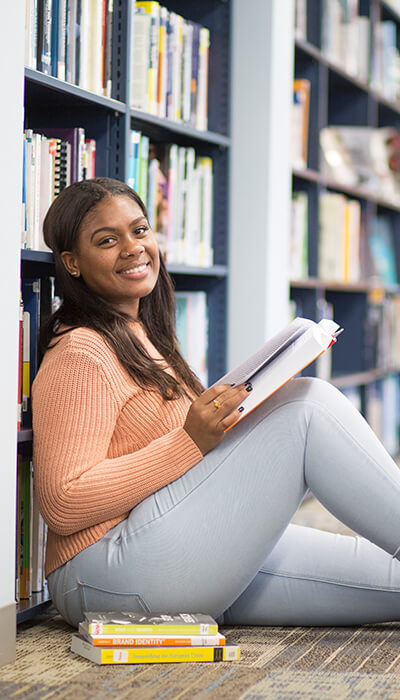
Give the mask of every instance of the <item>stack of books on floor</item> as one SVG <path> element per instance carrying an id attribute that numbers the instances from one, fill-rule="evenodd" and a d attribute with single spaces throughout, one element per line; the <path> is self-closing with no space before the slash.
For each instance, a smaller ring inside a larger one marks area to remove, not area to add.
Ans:
<path id="1" fill-rule="evenodd" d="M 226 637 L 218 631 L 218 624 L 211 616 L 199 613 L 191 614 L 187 613 L 146 615 L 130 612 L 86 612 L 84 621 L 79 624 L 79 634 L 74 634 L 72 638 L 71 650 L 76 653 L 98 664 L 130 664 L 196 662 L 237 661 L 240 657 L 240 647 L 226 641 Z"/>

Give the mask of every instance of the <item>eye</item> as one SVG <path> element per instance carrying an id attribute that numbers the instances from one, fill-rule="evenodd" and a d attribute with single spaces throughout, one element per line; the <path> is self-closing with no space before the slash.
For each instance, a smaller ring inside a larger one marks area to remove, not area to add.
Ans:
<path id="1" fill-rule="evenodd" d="M 146 234 L 148 230 L 148 226 L 146 224 L 135 229 L 135 235 L 140 236 L 142 236 Z"/>
<path id="2" fill-rule="evenodd" d="M 102 239 L 99 243 L 98 245 L 103 246 L 112 245 L 115 241 L 116 240 L 115 237 L 111 236 L 107 236 L 107 237 Z"/>

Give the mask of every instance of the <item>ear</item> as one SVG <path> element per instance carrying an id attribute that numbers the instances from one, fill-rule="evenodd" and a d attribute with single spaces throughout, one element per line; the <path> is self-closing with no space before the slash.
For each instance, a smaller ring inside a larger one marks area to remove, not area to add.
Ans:
<path id="1" fill-rule="evenodd" d="M 69 251 L 63 251 L 61 254 L 62 261 L 68 273 L 75 277 L 79 277 L 80 273 L 79 266 L 74 253 Z"/>

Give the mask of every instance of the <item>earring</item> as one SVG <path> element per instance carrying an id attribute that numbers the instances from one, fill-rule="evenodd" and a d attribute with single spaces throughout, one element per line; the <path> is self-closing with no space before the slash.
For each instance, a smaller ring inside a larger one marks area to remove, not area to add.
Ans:
<path id="1" fill-rule="evenodd" d="M 74 271 L 72 272 L 71 273 L 72 276 L 76 276 L 79 274 L 75 271 Z"/>

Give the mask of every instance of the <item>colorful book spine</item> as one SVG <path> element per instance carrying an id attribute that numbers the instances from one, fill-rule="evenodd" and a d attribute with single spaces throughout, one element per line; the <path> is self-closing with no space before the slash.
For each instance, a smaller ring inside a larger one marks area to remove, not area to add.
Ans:
<path id="1" fill-rule="evenodd" d="M 224 646 L 226 641 L 225 636 L 220 633 L 213 635 L 132 635 L 92 635 L 87 632 L 87 626 L 83 623 L 79 623 L 79 634 L 94 646 L 107 647 L 145 647 L 202 646 Z"/>
<path id="2" fill-rule="evenodd" d="M 213 647 L 190 647 L 122 648 L 118 647 L 112 648 L 95 647 L 75 633 L 72 638 L 71 651 L 76 653 L 98 664 L 121 664 L 198 662 L 238 661 L 240 657 L 240 648 L 236 645 L 229 645 Z"/>

